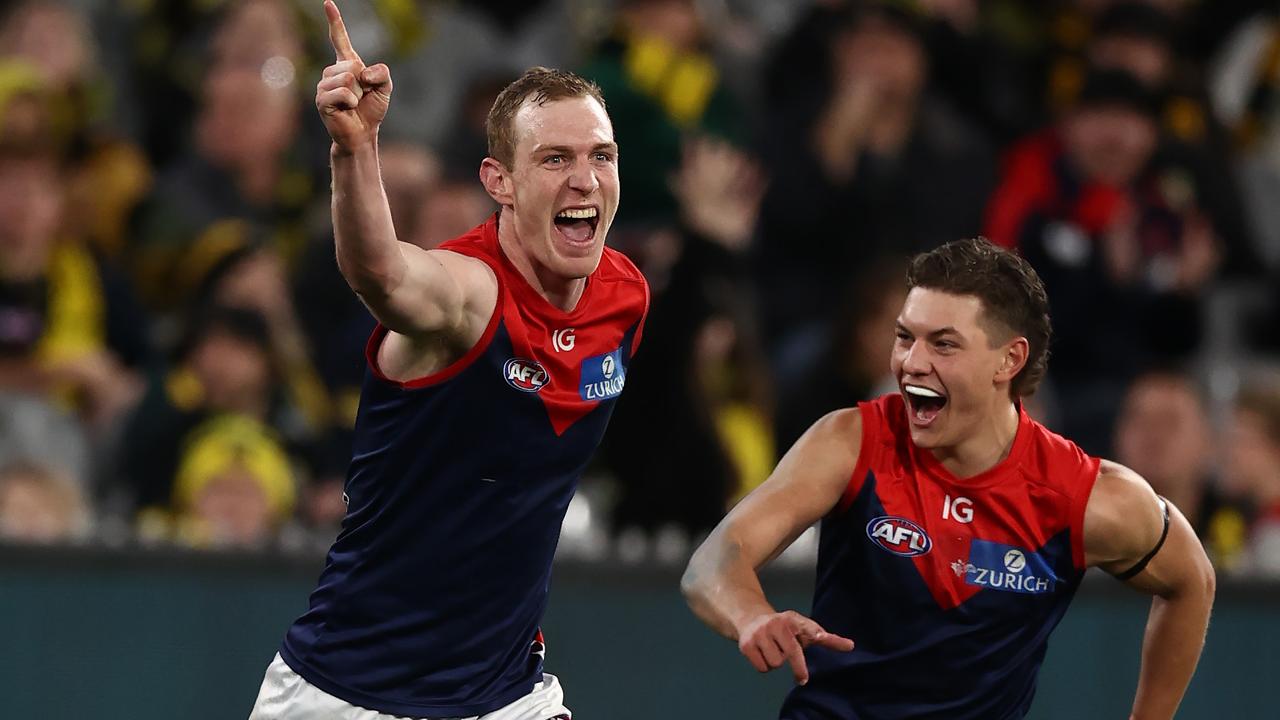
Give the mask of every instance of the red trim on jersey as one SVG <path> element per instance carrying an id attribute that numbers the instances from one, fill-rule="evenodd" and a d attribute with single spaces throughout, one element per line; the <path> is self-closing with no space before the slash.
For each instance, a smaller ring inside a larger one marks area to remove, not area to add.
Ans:
<path id="1" fill-rule="evenodd" d="M 1084 521 L 1090 496 L 1100 471 L 1100 461 L 1096 458 L 1088 456 L 1077 449 L 1078 454 L 1083 455 L 1087 474 L 1091 472 L 1091 479 L 1081 483 L 1078 491 L 1071 499 L 1070 515 L 1069 520 L 1073 562 L 1076 568 L 1082 570 L 1086 569 L 1086 564 L 1084 536 Z"/>
<path id="2" fill-rule="evenodd" d="M 861 402 L 857 406 L 860 414 L 861 424 L 861 438 L 857 460 L 841 498 L 836 508 L 836 513 L 844 513 L 854 501 L 861 490 L 870 469 L 873 444 L 877 439 L 874 434 L 874 428 L 882 427 L 877 406 L 871 403 Z"/>
<path id="3" fill-rule="evenodd" d="M 609 255 L 619 264 L 623 265 L 623 271 L 628 270 L 636 277 L 641 279 L 644 300 L 642 313 L 630 346 L 628 357 L 633 358 L 640 346 L 651 302 L 650 289 L 641 272 L 631 259 L 622 253 L 609 251 Z M 624 275 L 629 274 L 624 271 Z"/>
<path id="4" fill-rule="evenodd" d="M 389 330 L 378 322 L 366 345 L 365 354 L 367 363 L 375 377 L 384 382 L 403 389 L 419 389 L 440 384 L 458 375 L 482 355 L 492 341 L 503 315 L 506 296 L 506 289 L 499 268 L 494 268 L 484 256 L 468 251 L 467 246 L 450 246 L 441 248 L 485 262 L 494 273 L 498 288 L 494 310 L 480 339 L 461 357 L 440 370 L 422 377 L 404 381 L 397 381 L 384 375 L 377 363 L 377 352 Z M 496 233 L 496 223 L 491 221 L 476 229 L 483 233 Z"/>

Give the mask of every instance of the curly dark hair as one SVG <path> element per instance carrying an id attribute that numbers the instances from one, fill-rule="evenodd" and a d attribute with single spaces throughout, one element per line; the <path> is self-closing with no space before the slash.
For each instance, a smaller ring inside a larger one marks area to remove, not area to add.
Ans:
<path id="1" fill-rule="evenodd" d="M 605 108 L 604 99 L 600 88 L 593 82 L 571 72 L 537 66 L 530 68 L 500 92 L 493 104 L 486 119 L 488 154 L 509 169 L 513 167 L 516 142 L 513 124 L 515 115 L 526 100 L 540 105 L 555 100 L 580 97 L 592 97 Z"/>
<path id="2" fill-rule="evenodd" d="M 975 296 L 981 300 L 989 335 L 993 341 L 1013 335 L 1025 337 L 1030 345 L 1026 366 L 1012 379 L 1010 391 L 1014 399 L 1033 395 L 1046 372 L 1052 331 L 1047 294 L 1041 279 L 1027 261 L 1017 254 L 998 247 L 983 237 L 950 242 L 913 258 L 908 269 L 907 278 L 909 288 L 921 287 L 959 295 Z"/>

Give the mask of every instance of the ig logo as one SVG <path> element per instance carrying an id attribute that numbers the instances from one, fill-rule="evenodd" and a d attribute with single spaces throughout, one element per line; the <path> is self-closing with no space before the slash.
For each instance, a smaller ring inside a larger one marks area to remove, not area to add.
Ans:
<path id="1" fill-rule="evenodd" d="M 553 349 L 557 352 L 565 352 L 572 351 L 575 345 L 575 332 L 574 328 L 565 328 L 553 331 L 552 336 Z"/>

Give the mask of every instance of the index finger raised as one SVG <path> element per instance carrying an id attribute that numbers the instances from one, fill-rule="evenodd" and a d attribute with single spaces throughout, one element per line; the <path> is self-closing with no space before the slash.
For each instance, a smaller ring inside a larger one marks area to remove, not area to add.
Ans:
<path id="1" fill-rule="evenodd" d="M 325 0 L 324 7 L 327 20 L 330 40 L 339 61 L 350 60 L 360 61 L 359 55 L 353 47 L 340 12 L 333 0 Z"/>

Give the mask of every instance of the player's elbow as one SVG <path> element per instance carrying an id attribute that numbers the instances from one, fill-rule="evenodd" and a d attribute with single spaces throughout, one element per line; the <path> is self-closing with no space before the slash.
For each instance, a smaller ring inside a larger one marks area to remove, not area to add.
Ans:
<path id="1" fill-rule="evenodd" d="M 1206 560 L 1203 566 L 1201 576 L 1201 588 L 1202 594 L 1206 599 L 1208 605 L 1212 606 L 1216 593 L 1216 572 L 1211 563 Z"/>
<path id="2" fill-rule="evenodd" d="M 722 553 L 718 546 L 721 541 L 717 534 L 713 533 L 692 555 L 681 578 L 680 589 L 688 605 L 697 613 L 710 604 L 713 587 L 715 583 L 715 567 L 719 564 L 715 558 Z"/>
<path id="3" fill-rule="evenodd" d="M 1180 581 L 1167 592 L 1160 594 L 1167 600 L 1179 600 L 1204 607 L 1206 613 L 1211 609 L 1216 593 L 1216 572 L 1207 557 L 1202 556 L 1195 559 L 1192 570 L 1184 574 Z"/>
<path id="4" fill-rule="evenodd" d="M 691 608 L 695 608 L 705 600 L 706 593 L 703 575 L 698 566 L 696 553 L 686 567 L 680 582 L 680 590 L 686 602 Z"/>

